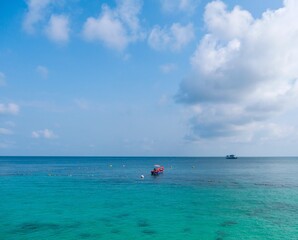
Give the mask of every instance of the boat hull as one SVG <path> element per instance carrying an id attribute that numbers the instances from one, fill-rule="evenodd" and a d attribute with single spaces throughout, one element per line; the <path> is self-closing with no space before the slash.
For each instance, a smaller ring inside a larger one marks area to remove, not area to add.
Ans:
<path id="1" fill-rule="evenodd" d="M 157 165 L 159 167 L 156 167 L 151 171 L 151 175 L 156 176 L 161 174 L 162 172 L 163 174 L 164 168 L 165 167 L 160 167 L 161 166 Z"/>
<path id="2" fill-rule="evenodd" d="M 164 172 L 153 172 L 152 170 L 151 175 L 156 176 L 162 174 Z"/>

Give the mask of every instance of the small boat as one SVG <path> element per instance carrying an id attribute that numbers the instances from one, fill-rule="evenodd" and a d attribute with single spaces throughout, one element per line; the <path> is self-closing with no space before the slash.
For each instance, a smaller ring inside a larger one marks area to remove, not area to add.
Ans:
<path id="1" fill-rule="evenodd" d="M 154 169 L 152 170 L 151 171 L 151 175 L 156 176 L 162 173 L 163 173 L 164 169 L 164 167 L 159 165 L 154 165 Z"/>
<path id="2" fill-rule="evenodd" d="M 238 158 L 234 155 L 228 155 L 227 154 L 226 159 L 236 159 Z"/>

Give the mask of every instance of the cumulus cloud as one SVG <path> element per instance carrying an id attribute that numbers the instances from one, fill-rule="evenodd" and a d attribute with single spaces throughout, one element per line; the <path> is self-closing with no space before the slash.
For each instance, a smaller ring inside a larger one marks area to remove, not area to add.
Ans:
<path id="1" fill-rule="evenodd" d="M 160 69 L 162 73 L 167 74 L 172 72 L 175 71 L 177 66 L 176 65 L 172 63 L 167 63 L 169 64 L 164 64 L 160 66 Z"/>
<path id="2" fill-rule="evenodd" d="M 4 128 L 0 128 L 0 135 L 10 135 L 14 133 L 9 129 L 5 128 Z"/>
<path id="3" fill-rule="evenodd" d="M 27 0 L 28 10 L 25 16 L 23 23 L 23 28 L 26 32 L 31 34 L 35 32 L 35 27 L 40 21 L 44 20 L 45 14 L 45 12 L 50 3 L 54 1 L 52 0 Z"/>
<path id="4" fill-rule="evenodd" d="M 74 102 L 78 108 L 82 110 L 86 110 L 90 109 L 90 104 L 87 100 L 83 99 L 75 99 Z"/>
<path id="5" fill-rule="evenodd" d="M 199 3 L 199 0 L 161 0 L 162 7 L 163 11 L 171 13 L 181 12 L 188 13 L 193 13 Z"/>
<path id="6" fill-rule="evenodd" d="M 10 103 L 6 104 L 0 103 L 0 114 L 6 114 L 17 115 L 19 112 L 19 107 L 18 105 L 14 103 Z"/>
<path id="7" fill-rule="evenodd" d="M 169 49 L 173 51 L 178 51 L 180 50 L 188 44 L 194 39 L 194 29 L 192 24 L 190 23 L 188 24 L 183 26 L 182 24 L 178 23 L 174 23 L 170 28 L 166 27 L 163 27 L 163 28 L 158 25 L 153 28 L 150 33 L 148 40 L 149 45 L 154 49 L 157 50 L 165 50 Z"/>
<path id="8" fill-rule="evenodd" d="M 182 81 L 179 92 L 176 97 L 177 101 L 191 107 L 192 111 L 191 127 L 196 138 L 211 138 L 239 136 L 260 130 L 259 126 L 265 122 L 269 122 L 274 117 L 295 106 L 298 99 L 298 49 L 297 45 L 298 39 L 298 14 L 298 2 L 294 0 L 285 0 L 282 8 L 275 10 L 266 10 L 259 19 L 254 19 L 249 12 L 236 6 L 230 12 L 224 3 L 218 0 L 210 3 L 206 6 L 204 18 L 207 32 L 198 45 L 196 50 L 191 58 L 191 63 L 194 70 L 193 76 Z"/>
<path id="9" fill-rule="evenodd" d="M 69 20 L 67 16 L 63 15 L 51 15 L 48 25 L 45 30 L 45 32 L 49 39 L 55 42 L 64 43 L 68 41 L 69 39 L 69 34 L 70 30 L 69 25 Z"/>
<path id="10" fill-rule="evenodd" d="M 40 77 L 44 79 L 48 78 L 49 71 L 48 71 L 47 67 L 39 65 L 39 66 L 36 67 L 36 71 Z"/>
<path id="11" fill-rule="evenodd" d="M 140 13 L 142 5 L 142 0 L 131 0 L 121 1 L 119 0 L 115 9 L 111 9 L 107 4 L 102 5 L 102 9 L 99 18 L 89 17 L 85 23 L 83 29 L 83 35 L 86 40 L 93 41 L 100 41 L 109 47 L 120 51 L 124 50 L 128 45 L 130 43 L 134 42 L 143 38 L 144 37 L 141 28 L 138 16 Z"/>
<path id="12" fill-rule="evenodd" d="M 34 138 L 38 138 L 53 139 L 58 137 L 53 131 L 48 129 L 43 129 L 45 130 L 41 130 L 33 131 L 31 135 L 33 139 Z"/>
<path id="13" fill-rule="evenodd" d="M 0 72 L 0 87 L 5 85 L 6 83 L 6 77 L 4 73 Z"/>

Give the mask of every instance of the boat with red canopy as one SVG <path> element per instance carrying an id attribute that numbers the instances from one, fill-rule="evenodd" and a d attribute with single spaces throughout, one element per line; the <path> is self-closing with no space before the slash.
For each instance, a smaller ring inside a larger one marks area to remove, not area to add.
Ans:
<path id="1" fill-rule="evenodd" d="M 164 169 L 164 167 L 159 165 L 154 165 L 154 169 L 152 170 L 151 171 L 151 175 L 157 176 L 158 175 L 162 173 L 163 173 Z"/>

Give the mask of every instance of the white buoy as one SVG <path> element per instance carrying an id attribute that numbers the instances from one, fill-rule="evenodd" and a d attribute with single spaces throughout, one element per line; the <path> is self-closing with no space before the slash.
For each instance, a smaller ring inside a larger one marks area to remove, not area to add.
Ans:
<path id="1" fill-rule="evenodd" d="M 108 166 L 112 167 L 112 163 L 111 165 Z"/>
<path id="2" fill-rule="evenodd" d="M 141 175 L 141 178 L 144 179 L 144 175 Z"/>

